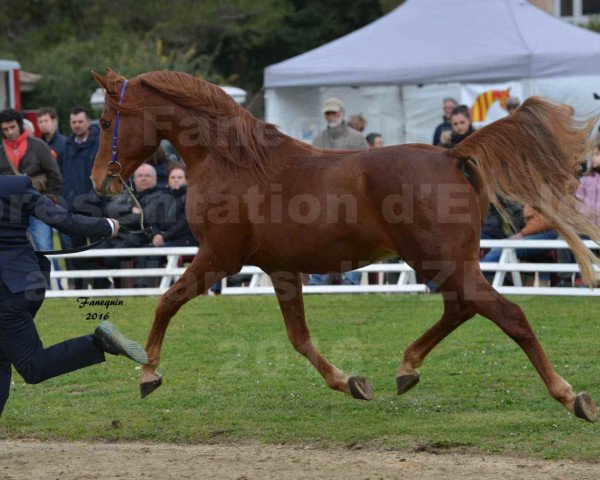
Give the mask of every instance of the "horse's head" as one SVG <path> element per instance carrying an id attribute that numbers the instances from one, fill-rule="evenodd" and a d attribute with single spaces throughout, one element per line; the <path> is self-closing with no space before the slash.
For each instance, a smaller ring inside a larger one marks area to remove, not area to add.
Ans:
<path id="1" fill-rule="evenodd" d="M 101 129 L 100 144 L 93 166 L 91 177 L 96 193 L 103 195 L 115 195 L 121 193 L 122 187 L 119 175 L 124 179 L 130 177 L 140 164 L 156 150 L 159 140 L 154 135 L 145 135 L 143 101 L 144 91 L 140 81 L 135 78 L 129 81 L 109 68 L 105 76 L 92 72 L 93 76 L 105 91 L 105 99 L 104 108 L 99 121 Z"/>

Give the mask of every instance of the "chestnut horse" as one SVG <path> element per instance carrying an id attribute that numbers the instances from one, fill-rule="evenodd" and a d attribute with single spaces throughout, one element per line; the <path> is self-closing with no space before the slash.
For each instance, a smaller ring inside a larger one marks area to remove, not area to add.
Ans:
<path id="1" fill-rule="evenodd" d="M 91 176 L 98 194 L 118 195 L 123 191 L 118 172 L 126 179 L 156 149 L 161 139 L 168 139 L 184 158 L 189 178 L 186 215 L 201 248 L 179 280 L 161 297 L 146 346 L 149 362 L 143 368 L 140 385 L 142 398 L 158 387 L 162 379 L 157 370 L 167 325 L 182 305 L 225 277 L 237 273 L 244 264 L 258 265 L 271 277 L 292 346 L 312 363 L 330 387 L 360 399 L 372 399 L 373 391 L 365 377 L 349 376 L 336 367 L 313 345 L 305 319 L 300 272 L 317 273 L 345 271 L 398 255 L 421 275 L 439 285 L 444 304 L 443 317 L 406 349 L 395 378 L 398 394 L 405 393 L 419 382 L 418 368 L 431 350 L 457 327 L 478 313 L 488 318 L 523 349 L 543 380 L 551 396 L 581 419 L 596 420 L 596 405 L 586 392 L 575 394 L 570 384 L 557 374 L 520 308 L 497 293 L 482 275 L 478 260 L 481 221 L 491 200 L 502 210 L 497 198 L 504 195 L 532 206 L 546 216 L 574 250 L 587 283 L 594 284 L 593 256 L 574 232 L 584 233 L 599 243 L 600 233 L 578 210 L 573 194 L 579 162 L 588 150 L 594 119 L 577 123 L 570 108 L 530 97 L 515 114 L 478 130 L 451 151 L 425 145 L 407 145 L 360 152 L 319 151 L 278 131 L 273 125 L 264 124 L 238 105 L 217 86 L 183 73 L 165 71 L 144 73 L 128 80 L 109 69 L 106 75 L 93 74 L 106 93 L 104 109 L 100 119 L 101 139 Z"/>

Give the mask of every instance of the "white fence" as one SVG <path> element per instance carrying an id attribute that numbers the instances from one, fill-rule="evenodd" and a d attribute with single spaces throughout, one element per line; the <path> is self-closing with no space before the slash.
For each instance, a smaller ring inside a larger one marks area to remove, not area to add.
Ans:
<path id="1" fill-rule="evenodd" d="M 197 247 L 182 247 L 156 248 L 150 247 L 131 249 L 96 249 L 76 254 L 51 256 L 54 258 L 91 258 L 157 256 L 166 256 L 167 262 L 164 268 L 96 270 L 52 270 L 51 275 L 51 288 L 47 293 L 47 297 L 116 296 L 134 296 L 161 295 L 186 269 L 178 266 L 179 258 L 193 256 L 197 251 Z M 600 289 L 547 287 L 539 285 L 538 276 L 539 272 L 578 272 L 579 268 L 577 264 L 538 263 L 518 263 L 515 252 L 516 248 L 554 249 L 568 248 L 566 242 L 559 240 L 481 240 L 481 248 L 503 248 L 499 263 L 481 263 L 482 270 L 495 272 L 493 284 L 500 293 L 521 294 L 556 295 L 600 296 Z M 364 274 L 362 285 L 340 285 L 304 286 L 303 291 L 307 293 L 423 293 L 430 291 L 425 284 L 417 283 L 415 272 L 403 262 L 392 264 L 374 264 L 357 270 L 365 273 L 378 272 L 378 283 L 369 285 Z M 84 278 L 106 278 L 108 277 L 160 277 L 160 285 L 155 288 L 136 288 L 67 290 L 65 279 Z M 223 283 L 222 295 L 257 294 L 273 294 L 274 292 L 267 275 L 257 267 L 245 266 L 240 273 L 253 275 L 247 287 L 228 287 Z M 535 272 L 535 280 L 532 286 L 522 286 L 521 272 Z M 383 276 L 384 272 L 399 272 L 398 282 L 394 284 L 383 284 Z M 506 275 L 511 275 L 513 286 L 502 286 Z M 584 243 L 591 249 L 600 250 L 600 246 L 589 240 Z M 59 281 L 64 288 L 59 288 Z M 600 268 L 595 270 L 600 274 Z"/>

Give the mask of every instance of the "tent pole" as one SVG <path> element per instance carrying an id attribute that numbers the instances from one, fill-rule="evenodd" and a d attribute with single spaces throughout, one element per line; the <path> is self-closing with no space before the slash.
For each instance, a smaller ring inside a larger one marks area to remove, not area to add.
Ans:
<path id="1" fill-rule="evenodd" d="M 407 131 L 406 126 L 406 121 L 405 110 L 404 99 L 403 86 L 399 84 L 400 111 L 401 127 L 401 132 L 400 130 L 401 137 L 399 140 L 399 144 L 407 143 L 406 138 Z"/>

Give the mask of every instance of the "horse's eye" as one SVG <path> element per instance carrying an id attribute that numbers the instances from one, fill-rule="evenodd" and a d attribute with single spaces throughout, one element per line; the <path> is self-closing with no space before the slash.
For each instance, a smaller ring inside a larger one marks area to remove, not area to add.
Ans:
<path id="1" fill-rule="evenodd" d="M 101 128 L 106 129 L 108 129 L 110 126 L 110 122 L 105 120 L 100 120 L 100 124 Z"/>

